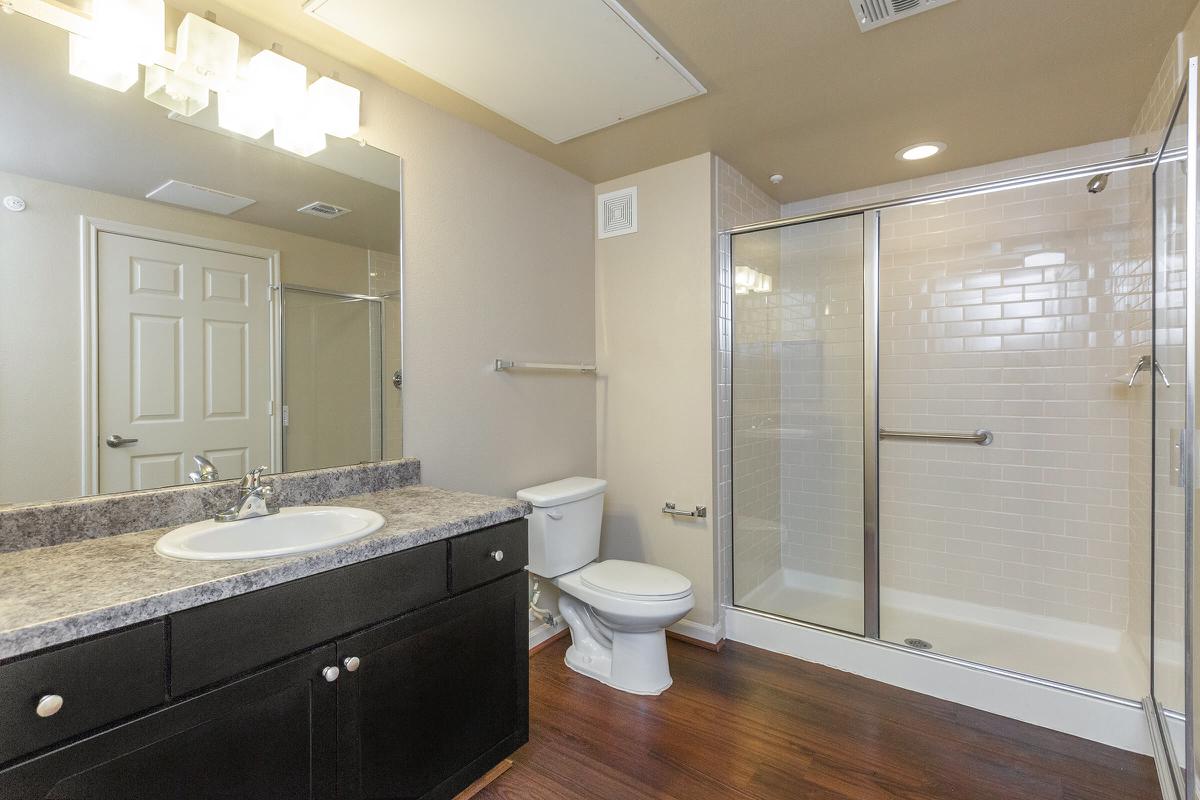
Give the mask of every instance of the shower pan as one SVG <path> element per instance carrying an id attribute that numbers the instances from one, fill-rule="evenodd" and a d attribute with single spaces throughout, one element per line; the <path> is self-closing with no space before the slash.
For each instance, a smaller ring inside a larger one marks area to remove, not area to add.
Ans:
<path id="1" fill-rule="evenodd" d="M 1146 709 L 1166 797 L 1196 797 L 1191 730 L 1190 646 L 1196 339 L 1196 169 L 1196 60 L 1174 118 L 1157 152 L 823 213 L 744 226 L 725 232 L 730 271 L 757 279 L 732 282 L 731 551 L 728 598 L 733 607 L 1135 706 Z M 1188 721 L 1185 751 L 1171 758 L 1168 718 Z"/>

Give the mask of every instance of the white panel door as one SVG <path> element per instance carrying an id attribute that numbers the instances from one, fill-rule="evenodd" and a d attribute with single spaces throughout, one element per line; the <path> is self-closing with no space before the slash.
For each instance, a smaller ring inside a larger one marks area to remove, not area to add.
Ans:
<path id="1" fill-rule="evenodd" d="M 235 477 L 260 464 L 270 465 L 271 396 L 269 262 L 265 259 L 105 232 L 98 239 L 98 409 L 99 488 L 102 493 L 178 485 L 193 468 L 192 454 L 204 454 L 224 477 Z M 137 441 L 114 447 L 106 441 L 112 435 Z"/>

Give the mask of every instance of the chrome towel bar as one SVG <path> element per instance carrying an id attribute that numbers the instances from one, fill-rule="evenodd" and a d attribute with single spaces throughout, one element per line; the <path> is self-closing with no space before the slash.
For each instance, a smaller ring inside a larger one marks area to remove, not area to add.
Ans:
<path id="1" fill-rule="evenodd" d="M 982 429 L 978 430 L 973 433 L 952 433 L 917 431 L 895 431 L 880 428 L 879 433 L 880 439 L 899 439 L 937 441 L 958 441 L 969 442 L 984 446 L 990 445 L 994 438 L 991 431 Z"/>
<path id="2" fill-rule="evenodd" d="M 528 362 L 506 360 L 497 358 L 494 365 L 495 371 L 504 371 L 512 369 L 523 370 L 564 371 L 587 373 L 596 372 L 598 367 L 594 364 L 579 363 L 575 364 Z"/>

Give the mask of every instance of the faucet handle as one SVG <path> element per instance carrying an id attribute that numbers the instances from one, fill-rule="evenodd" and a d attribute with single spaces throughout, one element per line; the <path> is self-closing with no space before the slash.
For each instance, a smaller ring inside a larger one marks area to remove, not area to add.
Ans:
<path id="1" fill-rule="evenodd" d="M 254 489 L 260 487 L 260 478 L 262 473 L 269 470 L 268 466 L 263 465 L 253 469 L 244 476 L 241 485 L 243 489 Z"/>

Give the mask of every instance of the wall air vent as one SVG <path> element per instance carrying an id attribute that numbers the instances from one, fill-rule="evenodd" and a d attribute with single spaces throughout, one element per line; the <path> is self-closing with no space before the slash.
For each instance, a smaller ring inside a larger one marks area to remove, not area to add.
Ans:
<path id="1" fill-rule="evenodd" d="M 602 194 L 597 197 L 597 238 L 601 239 L 633 233 L 637 233 L 637 187 L 634 186 Z"/>
<path id="2" fill-rule="evenodd" d="M 350 213 L 350 209 L 340 207 L 326 202 L 315 201 L 296 210 L 299 212 L 327 219 L 332 219 Z"/>
<path id="3" fill-rule="evenodd" d="M 865 32 L 910 16 L 955 2 L 953 0 L 848 0 L 861 30 Z"/>

